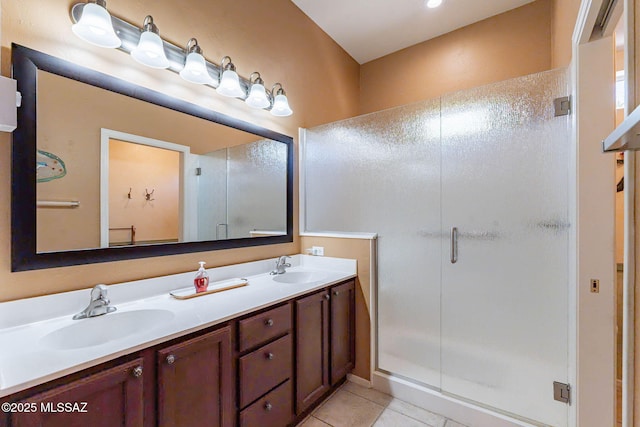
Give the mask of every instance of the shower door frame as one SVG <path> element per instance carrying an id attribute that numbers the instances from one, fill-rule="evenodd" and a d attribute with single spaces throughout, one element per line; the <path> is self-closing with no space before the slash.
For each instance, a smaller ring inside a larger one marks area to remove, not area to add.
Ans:
<path id="1" fill-rule="evenodd" d="M 569 410 L 569 426 L 592 427 L 615 424 L 615 300 L 614 215 L 615 179 L 613 158 L 602 153 L 601 140 L 611 132 L 615 126 L 613 114 L 615 102 L 611 84 L 615 69 L 613 62 L 614 44 L 611 38 L 614 28 L 609 28 L 599 40 L 592 37 L 596 19 L 604 0 L 582 1 L 572 39 L 573 147 L 570 153 L 570 185 L 570 215 L 575 226 L 571 229 L 570 267 L 569 330 L 570 368 L 569 377 L 572 384 L 573 403 Z M 601 280 L 600 294 L 590 293 L 589 282 L 593 277 Z M 625 1 L 625 9 L 631 2 Z M 623 7 L 620 1 L 616 7 Z"/>

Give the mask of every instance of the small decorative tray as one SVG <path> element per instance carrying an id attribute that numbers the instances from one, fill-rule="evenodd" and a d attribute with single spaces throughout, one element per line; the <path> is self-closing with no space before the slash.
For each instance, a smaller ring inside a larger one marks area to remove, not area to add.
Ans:
<path id="1" fill-rule="evenodd" d="M 225 291 L 245 286 L 249 284 L 247 279 L 243 278 L 234 278 L 210 283 L 207 289 L 207 291 L 196 293 L 194 286 L 187 288 L 183 288 L 169 292 L 171 296 L 177 299 L 183 300 Z"/>

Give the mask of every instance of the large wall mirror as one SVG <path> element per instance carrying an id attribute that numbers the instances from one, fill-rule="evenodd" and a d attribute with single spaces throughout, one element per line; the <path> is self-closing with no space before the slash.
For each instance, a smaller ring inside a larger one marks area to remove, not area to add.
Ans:
<path id="1" fill-rule="evenodd" d="M 12 271 L 16 271 L 184 253 L 290 242 L 293 238 L 293 138 L 208 110 L 204 108 L 14 44 L 12 48 L 13 73 L 23 100 L 18 112 L 18 127 L 13 135 L 12 168 Z"/>

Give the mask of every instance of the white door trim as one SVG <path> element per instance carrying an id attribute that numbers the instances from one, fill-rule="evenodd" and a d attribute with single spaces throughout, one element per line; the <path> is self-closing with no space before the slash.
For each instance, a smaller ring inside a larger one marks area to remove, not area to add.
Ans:
<path id="1" fill-rule="evenodd" d="M 180 153 L 180 175 L 179 218 L 180 225 L 178 229 L 180 242 L 184 241 L 189 234 L 188 229 L 188 221 L 184 219 L 189 217 L 189 203 L 185 203 L 191 199 L 191 185 L 188 185 L 188 170 L 187 163 L 190 156 L 190 147 L 178 144 L 104 128 L 101 128 L 100 180 L 100 248 L 109 248 L 109 140 L 114 139 L 175 151 Z"/>
<path id="2" fill-rule="evenodd" d="M 569 314 L 570 334 L 569 375 L 573 393 L 569 416 L 569 426 L 592 427 L 615 426 L 615 267 L 614 250 L 615 162 L 611 154 L 602 154 L 601 140 L 613 130 L 615 102 L 612 86 L 615 73 L 614 64 L 614 45 L 609 31 L 601 38 L 593 39 L 593 28 L 603 0 L 584 0 L 581 5 L 572 39 L 573 146 L 570 163 L 570 217 L 572 221 L 570 257 L 570 301 Z M 590 293 L 590 279 L 600 279 L 600 293 Z"/>

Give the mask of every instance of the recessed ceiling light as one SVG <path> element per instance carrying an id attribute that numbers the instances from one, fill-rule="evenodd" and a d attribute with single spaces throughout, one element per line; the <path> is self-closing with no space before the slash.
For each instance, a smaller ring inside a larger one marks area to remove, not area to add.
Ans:
<path id="1" fill-rule="evenodd" d="M 426 3 L 427 7 L 431 8 L 435 8 L 441 5 L 443 0 L 428 0 Z"/>

